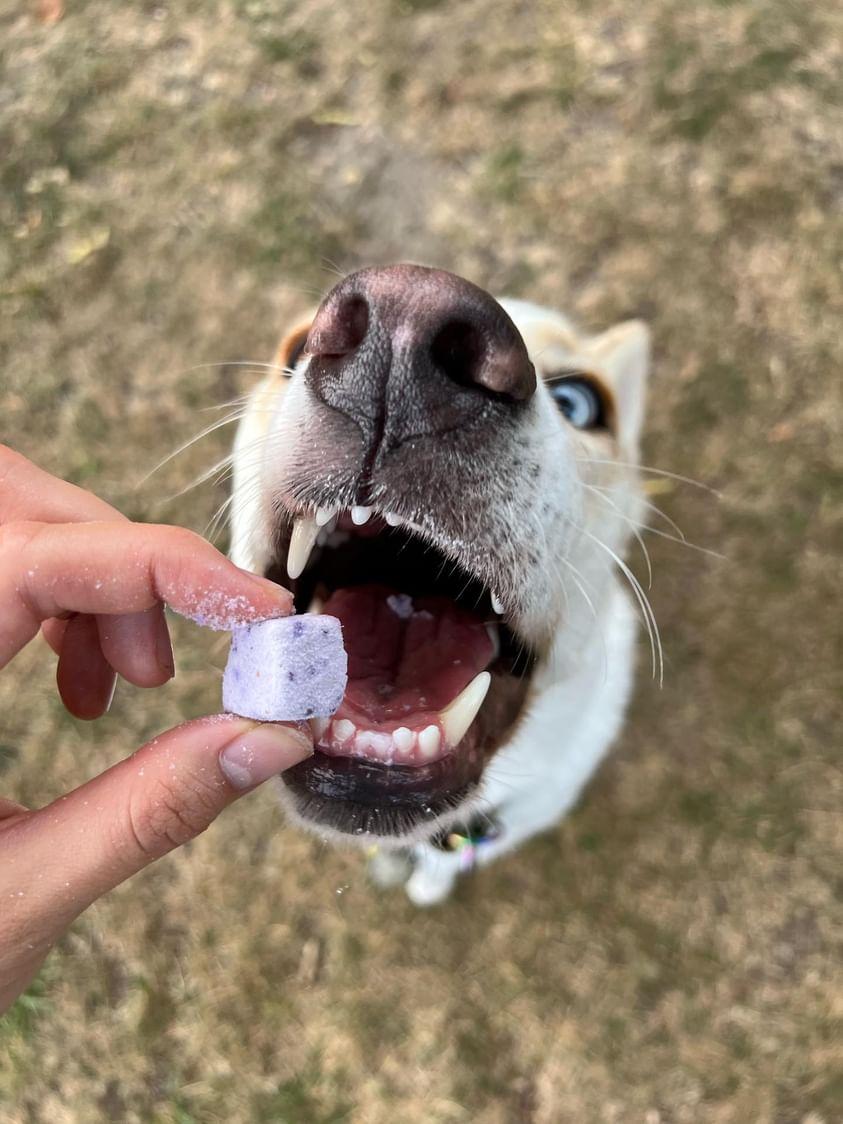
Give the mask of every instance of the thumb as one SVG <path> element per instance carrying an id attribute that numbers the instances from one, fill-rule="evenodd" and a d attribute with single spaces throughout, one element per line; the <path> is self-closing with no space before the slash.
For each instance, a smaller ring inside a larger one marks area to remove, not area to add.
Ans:
<path id="1" fill-rule="evenodd" d="M 32 924 L 39 914 L 47 929 L 60 929 L 96 899 L 151 862 L 203 832 L 226 806 L 264 781 L 311 755 L 312 739 L 307 725 L 260 724 L 232 715 L 218 715 L 189 722 L 154 739 L 131 756 L 54 803 L 25 817 L 4 842 L 17 853 L 19 870 L 38 871 L 39 878 L 26 888 L 26 911 Z"/>

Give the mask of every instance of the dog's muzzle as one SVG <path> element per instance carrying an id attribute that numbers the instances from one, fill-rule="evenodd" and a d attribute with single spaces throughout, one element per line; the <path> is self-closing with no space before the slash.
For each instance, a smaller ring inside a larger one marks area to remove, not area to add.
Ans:
<path id="1" fill-rule="evenodd" d="M 276 560 L 268 575 L 292 585 L 299 612 L 318 604 L 341 619 L 349 659 L 349 688 L 332 722 L 315 724 L 317 754 L 283 776 L 301 816 L 352 835 L 403 837 L 425 823 L 432 834 L 475 788 L 485 762 L 517 719 L 524 701 L 530 654 L 506 624 L 517 616 L 517 605 L 502 598 L 517 561 L 497 545 L 489 511 L 502 509 L 504 491 L 523 462 L 517 425 L 532 405 L 537 378 L 521 336 L 502 307 L 486 292 L 451 274 L 415 266 L 367 269 L 343 279 L 326 297 L 311 326 L 300 364 L 304 398 L 279 500 Z"/>

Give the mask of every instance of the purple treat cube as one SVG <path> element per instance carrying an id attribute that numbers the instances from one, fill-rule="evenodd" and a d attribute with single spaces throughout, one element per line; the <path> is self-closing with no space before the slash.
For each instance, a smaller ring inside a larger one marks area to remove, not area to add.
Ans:
<path id="1" fill-rule="evenodd" d="M 310 614 L 266 620 L 235 629 L 223 680 L 223 707 L 227 711 L 264 721 L 286 721 L 330 716 L 340 707 L 347 681 L 347 656 L 343 645 L 340 621 L 335 617 Z"/>

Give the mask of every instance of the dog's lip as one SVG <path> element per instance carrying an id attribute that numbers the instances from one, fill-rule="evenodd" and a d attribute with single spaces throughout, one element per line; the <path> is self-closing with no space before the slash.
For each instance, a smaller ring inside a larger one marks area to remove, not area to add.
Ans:
<path id="1" fill-rule="evenodd" d="M 312 756 L 284 773 L 281 779 L 297 799 L 299 814 L 310 821 L 329 825 L 341 818 L 341 830 L 345 835 L 375 837 L 401 836 L 425 823 L 433 825 L 465 799 L 479 782 L 483 767 L 483 755 L 476 746 L 469 750 L 419 767 L 388 765 L 365 759 L 328 756 L 317 749 Z"/>

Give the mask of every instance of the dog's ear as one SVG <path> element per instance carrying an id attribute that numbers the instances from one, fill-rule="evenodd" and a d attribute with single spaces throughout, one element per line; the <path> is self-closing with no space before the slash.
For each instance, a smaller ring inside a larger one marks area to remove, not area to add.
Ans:
<path id="1" fill-rule="evenodd" d="M 650 362 L 650 333 L 646 324 L 637 319 L 619 324 L 591 340 L 589 350 L 595 361 L 595 366 L 606 380 L 615 397 L 618 443 L 631 460 L 637 457 L 646 397 L 646 384 Z"/>

